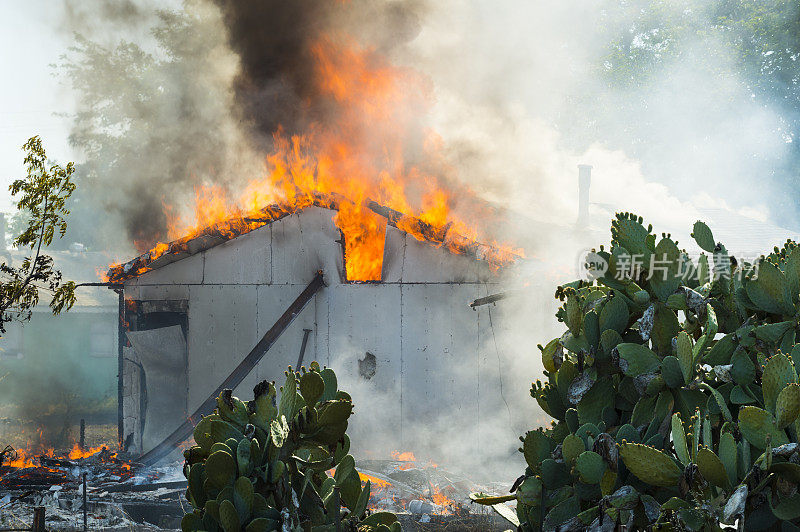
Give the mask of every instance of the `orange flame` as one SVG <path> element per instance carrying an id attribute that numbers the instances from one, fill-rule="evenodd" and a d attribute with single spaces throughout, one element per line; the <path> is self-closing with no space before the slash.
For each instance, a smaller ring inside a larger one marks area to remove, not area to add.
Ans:
<path id="1" fill-rule="evenodd" d="M 361 482 L 364 483 L 369 480 L 373 488 L 382 489 L 390 487 L 392 484 L 385 480 L 360 472 L 358 472 Z"/>
<path id="2" fill-rule="evenodd" d="M 434 486 L 432 488 L 432 493 L 431 497 L 433 502 L 438 505 L 447 507 L 456 505 L 455 501 L 447 497 L 441 490 Z"/>
<path id="3" fill-rule="evenodd" d="M 89 457 L 102 451 L 104 447 L 102 446 L 94 447 L 85 450 L 80 448 L 80 446 L 76 443 L 73 447 L 71 451 L 69 452 L 68 457 L 70 460 L 74 460 Z"/>
<path id="4" fill-rule="evenodd" d="M 332 219 L 344 236 L 346 276 L 350 281 L 373 281 L 381 279 L 387 220 L 366 207 L 373 200 L 401 215 L 393 224 L 420 240 L 430 241 L 457 253 L 471 252 L 497 267 L 513 262 L 523 251 L 495 243 L 481 247 L 474 242 L 478 235 L 478 219 L 462 220 L 454 214 L 455 197 L 474 199 L 471 192 L 460 187 L 457 194 L 443 184 L 452 170 L 443 163 L 441 138 L 421 126 L 419 118 L 430 106 L 433 92 L 429 82 L 415 70 L 394 66 L 374 49 L 363 48 L 349 39 L 324 36 L 311 47 L 315 70 L 315 88 L 331 105 L 324 119 L 311 124 L 305 133 L 287 137 L 280 128 L 274 134 L 273 151 L 266 156 L 264 175 L 249 182 L 240 195 L 231 196 L 220 186 L 197 186 L 192 212 L 180 214 L 165 199 L 164 206 L 170 238 L 197 236 L 208 226 L 215 226 L 232 237 L 267 223 L 262 212 L 274 204 L 276 215 L 293 212 L 319 202 L 334 204 L 338 210 Z M 150 259 L 156 259 L 171 248 L 159 242 L 150 251 Z M 139 265 L 131 274 L 143 273 L 148 267 Z"/>
<path id="5" fill-rule="evenodd" d="M 390 454 L 393 459 L 397 461 L 412 462 L 416 461 L 414 453 L 410 451 L 402 452 L 396 450 L 391 452 Z"/>
<path id="6" fill-rule="evenodd" d="M 28 453 L 24 450 L 16 450 L 16 456 L 14 460 L 4 461 L 2 465 L 14 468 L 21 468 L 36 467 L 38 464 L 34 462 L 34 456 Z"/>

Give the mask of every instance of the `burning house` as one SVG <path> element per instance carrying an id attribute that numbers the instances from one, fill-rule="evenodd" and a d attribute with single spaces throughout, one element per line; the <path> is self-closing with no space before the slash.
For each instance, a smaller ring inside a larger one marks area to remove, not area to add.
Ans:
<path id="1" fill-rule="evenodd" d="M 444 442 L 429 436 L 446 425 L 450 433 L 454 429 L 479 452 L 482 437 L 479 420 L 498 407 L 497 361 L 482 352 L 495 327 L 484 309 L 470 309 L 469 302 L 498 291 L 499 271 L 521 258 L 513 253 L 463 237 L 447 226 L 438 228 L 373 202 L 367 203 L 363 213 L 377 228 L 371 236 L 350 239 L 333 220 L 350 206 L 344 198 L 317 196 L 300 210 L 274 204 L 251 215 L 229 218 L 110 269 L 109 280 L 124 287 L 125 309 L 121 323 L 129 343 L 122 350 L 122 438 L 128 451 L 156 460 L 191 435 L 177 430 L 194 412 L 206 414 L 214 407 L 208 402 L 227 386 L 244 398 L 260 380 L 282 381 L 284 369 L 316 361 L 333 366 L 352 394 L 358 413 L 352 427 L 355 452 L 387 456 L 397 448 L 433 453 Z"/>

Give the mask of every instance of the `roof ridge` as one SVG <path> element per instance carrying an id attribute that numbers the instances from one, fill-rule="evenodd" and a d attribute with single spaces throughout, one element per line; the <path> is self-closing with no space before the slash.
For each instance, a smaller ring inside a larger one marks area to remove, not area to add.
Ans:
<path id="1" fill-rule="evenodd" d="M 337 193 L 322 194 L 315 192 L 298 197 L 301 201 L 274 203 L 242 216 L 234 215 L 168 243 L 160 243 L 150 250 L 127 262 L 111 266 L 106 274 L 109 282 L 121 282 L 196 254 L 275 222 L 312 206 L 338 211 L 341 203 L 352 201 Z M 467 255 L 477 260 L 486 261 L 495 268 L 500 268 L 523 259 L 524 255 L 471 239 L 454 231 L 452 221 L 439 227 L 371 200 L 367 199 L 363 204 L 373 212 L 386 218 L 388 224 L 410 234 L 421 241 L 426 241 L 456 254 Z"/>

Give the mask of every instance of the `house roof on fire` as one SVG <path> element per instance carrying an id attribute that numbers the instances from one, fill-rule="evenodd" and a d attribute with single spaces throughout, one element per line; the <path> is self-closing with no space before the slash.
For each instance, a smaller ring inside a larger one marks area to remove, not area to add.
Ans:
<path id="1" fill-rule="evenodd" d="M 166 244 L 159 244 L 152 250 L 124 263 L 113 266 L 107 272 L 108 282 L 119 283 L 201 252 L 301 211 L 312 206 L 335 210 L 348 200 L 335 194 L 313 194 L 301 205 L 276 203 L 242 216 L 234 216 Z M 389 225 L 411 234 L 420 240 L 445 249 L 453 253 L 467 256 L 480 261 L 485 261 L 496 267 L 502 267 L 522 260 L 521 256 L 512 251 L 476 241 L 458 233 L 449 223 L 443 226 L 434 226 L 416 217 L 405 214 L 370 200 L 365 204 L 371 211 L 386 218 Z"/>

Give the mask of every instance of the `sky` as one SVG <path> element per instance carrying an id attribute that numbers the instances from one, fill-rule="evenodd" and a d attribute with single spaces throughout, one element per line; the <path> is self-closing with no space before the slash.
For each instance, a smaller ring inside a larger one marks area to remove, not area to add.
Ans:
<path id="1" fill-rule="evenodd" d="M 72 101 L 67 88 L 58 81 L 53 65 L 68 46 L 68 36 L 54 31 L 57 27 L 59 3 L 51 0 L 0 0 L 0 70 L 3 74 L 0 84 L 0 212 L 8 213 L 14 210 L 8 187 L 13 180 L 24 177 L 25 172 L 21 147 L 29 137 L 40 134 L 49 157 L 62 165 L 76 158 L 68 142 L 69 118 L 60 116 L 71 112 Z"/>

